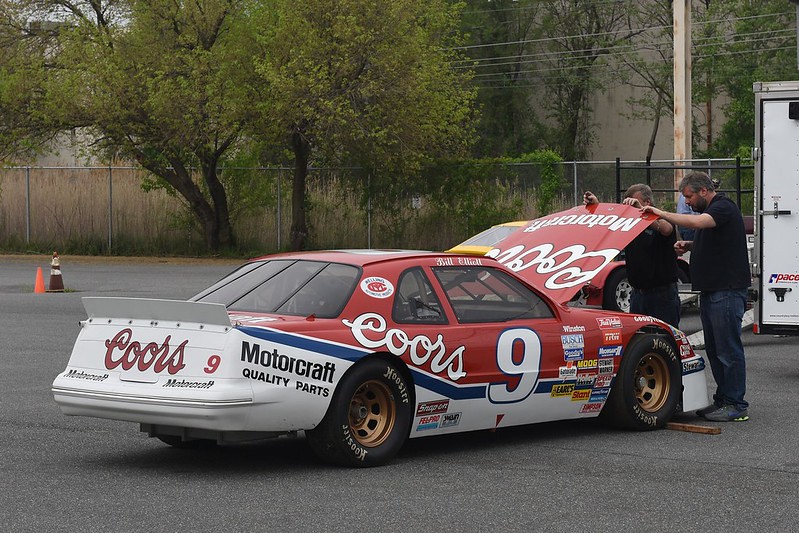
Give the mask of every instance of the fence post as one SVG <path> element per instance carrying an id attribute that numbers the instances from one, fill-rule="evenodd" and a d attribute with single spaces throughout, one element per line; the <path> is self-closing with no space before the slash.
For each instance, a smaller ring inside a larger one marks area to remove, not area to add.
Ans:
<path id="1" fill-rule="evenodd" d="M 736 190 L 737 200 L 737 204 L 740 208 L 742 200 L 741 183 L 741 159 L 738 155 L 735 160 Z"/>
<path id="2" fill-rule="evenodd" d="M 112 177 L 112 167 L 113 166 L 109 165 L 108 170 L 108 252 L 109 256 L 111 254 L 112 246 L 113 222 L 113 200 Z"/>
<path id="3" fill-rule="evenodd" d="M 30 167 L 27 165 L 25 174 L 26 178 L 26 198 L 25 196 L 26 204 L 26 244 L 30 244 L 31 222 L 31 214 L 30 191 Z"/>
<path id="4" fill-rule="evenodd" d="M 371 173 L 368 173 L 367 176 L 367 248 L 371 250 L 371 213 L 372 209 L 371 202 Z"/>
<path id="5" fill-rule="evenodd" d="M 617 203 L 621 203 L 621 166 L 620 157 L 616 157 L 616 185 L 615 190 L 616 188 L 615 197 L 616 195 L 615 202 Z"/>
<path id="6" fill-rule="evenodd" d="M 277 251 L 281 251 L 282 217 L 282 205 L 281 182 L 282 174 L 280 170 L 276 173 L 277 191 L 277 222 L 276 220 L 277 228 Z"/>
<path id="7" fill-rule="evenodd" d="M 577 165 L 577 161 L 572 161 L 573 169 L 573 178 L 574 200 L 574 205 L 580 204 L 580 200 L 578 190 L 578 178 Z"/>

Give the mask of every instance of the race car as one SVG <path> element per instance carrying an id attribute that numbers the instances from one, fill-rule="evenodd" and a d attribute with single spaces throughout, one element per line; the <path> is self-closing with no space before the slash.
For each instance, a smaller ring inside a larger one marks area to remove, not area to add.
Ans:
<path id="1" fill-rule="evenodd" d="M 564 288 L 579 285 L 649 223 L 633 207 L 600 205 L 596 209 L 550 219 L 550 226 L 532 225 L 495 259 L 439 252 L 365 250 L 283 253 L 251 260 L 188 301 L 93 297 L 82 298 L 87 313 L 65 370 L 52 383 L 53 396 L 63 413 L 139 423 L 141 430 L 174 447 L 189 447 L 304 434 L 312 451 L 327 462 L 356 467 L 378 466 L 391 460 L 409 438 L 506 427 L 555 420 L 599 417 L 612 426 L 640 430 L 662 428 L 676 412 L 708 405 L 704 363 L 681 332 L 653 317 L 566 306 Z M 581 242 L 554 243 L 545 237 L 565 228 L 571 236 L 582 234 Z M 534 233 L 535 246 L 524 245 L 524 237 Z"/>
<path id="2" fill-rule="evenodd" d="M 576 296 L 578 303 L 614 311 L 629 312 L 633 287 L 629 283 L 623 250 L 613 261 L 609 263 L 586 284 Z M 526 220 L 502 223 L 491 227 L 473 236 L 448 250 L 448 252 L 483 256 L 487 254 L 507 237 L 523 227 L 530 225 L 534 221 Z M 681 283 L 690 283 L 689 264 L 683 259 L 678 257 L 679 279 Z"/>

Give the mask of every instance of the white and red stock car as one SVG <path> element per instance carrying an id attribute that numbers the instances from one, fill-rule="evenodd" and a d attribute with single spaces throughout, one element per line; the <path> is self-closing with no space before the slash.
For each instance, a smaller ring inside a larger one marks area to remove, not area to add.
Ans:
<path id="1" fill-rule="evenodd" d="M 139 423 L 142 431 L 180 448 L 209 442 L 226 443 L 304 433 L 312 450 L 324 460 L 352 466 L 375 466 L 389 461 L 409 438 L 598 416 L 614 426 L 644 430 L 662 427 L 676 411 L 697 409 L 708 403 L 703 360 L 692 349 L 684 334 L 653 317 L 566 306 L 574 293 L 648 224 L 636 208 L 604 203 L 589 209 L 581 206 L 537 220 L 504 241 L 493 258 L 428 252 L 363 250 L 279 254 L 250 261 L 189 301 L 84 297 L 87 314 L 65 371 L 56 377 L 51 390 L 63 413 Z"/>

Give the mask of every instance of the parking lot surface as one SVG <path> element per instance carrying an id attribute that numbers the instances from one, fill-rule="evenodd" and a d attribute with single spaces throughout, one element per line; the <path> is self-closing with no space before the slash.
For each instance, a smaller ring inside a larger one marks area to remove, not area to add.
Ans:
<path id="1" fill-rule="evenodd" d="M 678 416 L 676 421 L 722 428 L 718 436 L 667 430 L 639 433 L 610 430 L 593 421 L 563 422 L 410 441 L 395 460 L 384 467 L 364 471 L 331 467 L 315 461 L 302 437 L 202 451 L 178 451 L 140 433 L 136 424 L 61 415 L 49 390 L 55 375 L 64 370 L 83 317 L 82 296 L 118 296 L 187 299 L 234 268 L 236 261 L 104 260 L 86 261 L 61 257 L 65 293 L 33 294 L 37 266 L 49 274 L 49 264 L 40 257 L 0 257 L 0 525 L 5 532 L 252 531 L 648 531 L 790 531 L 796 529 L 799 470 L 796 447 L 799 428 L 793 402 L 799 378 L 799 338 L 745 335 L 751 420 L 746 422 L 710 424 L 689 413 Z M 687 307 L 681 326 L 689 335 L 699 328 L 698 311 Z"/>

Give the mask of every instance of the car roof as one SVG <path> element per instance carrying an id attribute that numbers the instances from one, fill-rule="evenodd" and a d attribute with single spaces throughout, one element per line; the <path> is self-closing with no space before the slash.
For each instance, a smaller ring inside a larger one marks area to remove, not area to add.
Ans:
<path id="1" fill-rule="evenodd" d="M 288 259 L 345 263 L 360 266 L 365 266 L 382 262 L 412 259 L 429 259 L 437 257 L 452 257 L 452 253 L 417 250 L 385 249 L 340 249 L 336 250 L 327 250 L 292 252 L 288 252 L 263 256 L 252 259 L 252 261 L 267 260 Z M 494 259 L 484 258 L 493 261 Z"/>

